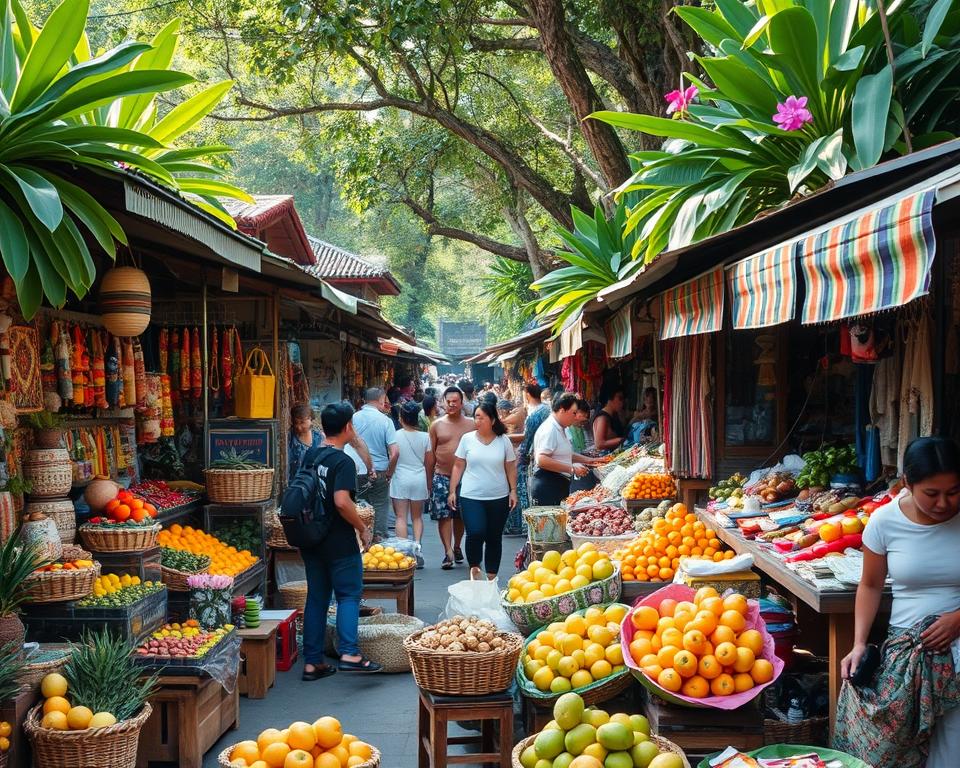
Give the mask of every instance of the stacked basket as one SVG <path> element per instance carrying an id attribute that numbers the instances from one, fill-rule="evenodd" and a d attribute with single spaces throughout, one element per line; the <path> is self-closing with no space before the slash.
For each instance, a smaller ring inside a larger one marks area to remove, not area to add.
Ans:
<path id="1" fill-rule="evenodd" d="M 160 525 L 155 523 L 143 524 L 104 524 L 100 525 L 85 523 L 79 527 L 80 536 L 85 546 L 96 552 L 112 552 L 120 553 L 139 552 L 156 546 L 157 536 L 161 529 Z"/>
<path id="2" fill-rule="evenodd" d="M 34 763 L 45 768 L 90 768 L 94 766 L 109 766 L 113 768 L 134 768 L 136 764 L 139 736 L 152 711 L 151 705 L 146 702 L 138 715 L 107 727 L 72 731 L 57 730 L 39 727 L 42 715 L 40 704 L 35 706 L 27 715 L 23 728 L 31 743 Z"/>
<path id="3" fill-rule="evenodd" d="M 190 576 L 206 573 L 210 563 L 210 558 L 205 556 L 206 565 L 194 571 L 185 571 L 172 568 L 165 565 L 161 564 L 161 579 L 169 591 L 186 592 L 190 590 L 187 580 Z"/>
<path id="4" fill-rule="evenodd" d="M 101 569 L 100 563 L 93 561 L 92 566 L 82 568 L 35 571 L 24 581 L 25 602 L 36 603 L 62 602 L 81 599 L 91 594 Z M 67 562 L 74 560 L 92 560 L 91 554 L 76 546 L 66 546 L 63 550 L 63 560 Z"/>

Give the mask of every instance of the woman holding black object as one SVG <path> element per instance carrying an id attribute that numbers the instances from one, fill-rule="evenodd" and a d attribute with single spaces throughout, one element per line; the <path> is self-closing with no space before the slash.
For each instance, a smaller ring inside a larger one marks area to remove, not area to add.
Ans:
<path id="1" fill-rule="evenodd" d="M 960 762 L 960 584 L 960 445 L 941 436 L 916 439 L 908 446 L 904 458 L 905 490 L 892 501 L 874 511 L 864 529 L 862 574 L 856 598 L 854 647 L 841 663 L 842 678 L 858 685 L 844 684 L 838 707 L 836 746 L 875 766 L 954 768 Z M 879 608 L 887 574 L 892 578 L 893 597 L 890 628 L 875 680 L 860 667 L 869 661 L 867 641 Z"/>
<path id="2" fill-rule="evenodd" d="M 517 503 L 517 466 L 514 448 L 498 415 L 495 405 L 486 400 L 480 400 L 474 414 L 476 430 L 463 435 L 456 451 L 448 501 L 449 506 L 455 509 L 459 507 L 466 531 L 465 551 L 472 578 L 480 578 L 482 561 L 489 580 L 496 578 L 501 561 L 503 531 L 509 512 Z"/>

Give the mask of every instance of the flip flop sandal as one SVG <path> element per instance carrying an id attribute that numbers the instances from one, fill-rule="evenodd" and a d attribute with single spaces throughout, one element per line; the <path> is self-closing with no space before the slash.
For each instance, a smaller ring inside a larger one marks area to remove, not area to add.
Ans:
<path id="1" fill-rule="evenodd" d="M 326 664 L 320 664 L 318 665 L 310 665 L 315 667 L 311 673 L 304 669 L 301 680 L 305 681 L 315 681 L 336 674 L 337 670 L 334 666 Z"/>
<path id="2" fill-rule="evenodd" d="M 339 670 L 343 672 L 347 672 L 363 674 L 372 674 L 381 672 L 384 667 L 380 664 L 370 660 L 364 656 L 357 662 L 344 661 L 342 658 L 339 663 Z"/>

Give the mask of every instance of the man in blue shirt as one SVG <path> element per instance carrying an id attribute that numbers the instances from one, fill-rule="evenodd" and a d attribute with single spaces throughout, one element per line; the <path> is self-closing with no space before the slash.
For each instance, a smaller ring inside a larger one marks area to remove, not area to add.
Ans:
<path id="1" fill-rule="evenodd" d="M 353 417 L 353 428 L 366 445 L 373 463 L 373 471 L 369 476 L 370 486 L 365 495 L 366 500 L 373 506 L 375 513 L 374 533 L 377 539 L 388 538 L 388 517 L 390 506 L 389 488 L 391 479 L 399 457 L 395 427 L 390 419 L 384 412 L 386 407 L 384 390 L 377 388 L 368 388 L 364 394 L 364 405 Z"/>

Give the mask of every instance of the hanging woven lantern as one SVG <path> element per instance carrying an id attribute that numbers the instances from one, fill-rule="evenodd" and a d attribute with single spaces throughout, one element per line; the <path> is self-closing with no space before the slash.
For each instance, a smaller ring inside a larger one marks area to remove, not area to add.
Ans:
<path id="1" fill-rule="evenodd" d="M 134 267 L 121 266 L 113 268 L 106 273 L 102 281 L 100 292 L 100 303 L 102 318 L 106 329 L 115 336 L 122 337 L 138 336 L 145 331 L 149 324 L 151 313 L 151 290 L 149 280 L 143 271 Z"/>

